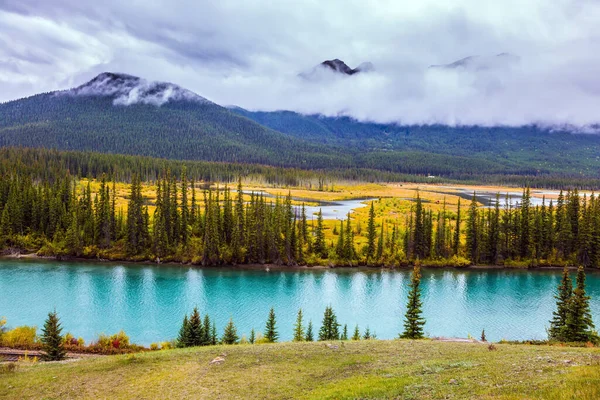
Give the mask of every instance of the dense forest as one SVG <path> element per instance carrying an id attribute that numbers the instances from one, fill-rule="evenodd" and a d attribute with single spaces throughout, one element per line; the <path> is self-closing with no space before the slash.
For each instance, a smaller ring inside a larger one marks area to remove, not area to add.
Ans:
<path id="1" fill-rule="evenodd" d="M 85 84 L 76 90 L 48 93 L 0 104 L 0 147 L 19 146 L 146 156 L 173 159 L 268 165 L 309 170 L 378 170 L 386 173 L 425 176 L 432 175 L 453 180 L 557 188 L 568 184 L 596 188 L 599 169 L 597 162 L 598 136 L 549 131 L 534 127 L 508 128 L 385 125 L 359 122 L 346 117 L 330 118 L 319 116 L 305 116 L 290 112 L 253 113 L 237 108 L 229 109 L 207 101 L 171 100 L 160 106 L 149 104 L 116 105 L 114 95 L 83 95 Z M 107 82 L 105 89 L 109 93 L 114 82 Z M 116 76 L 120 79 L 139 79 L 134 77 Z"/>
<path id="2" fill-rule="evenodd" d="M 303 206 L 294 205 L 291 196 L 268 198 L 261 193 L 245 193 L 240 182 L 223 188 L 198 181 L 201 165 L 193 176 L 183 164 L 178 172 L 148 163 L 143 176 L 137 163 L 147 159 L 113 159 L 132 162 L 127 206 L 117 206 L 115 186 L 118 174 L 101 173 L 99 189 L 93 191 L 90 184 L 82 185 L 66 165 L 80 172 L 89 156 L 85 153 L 57 155 L 50 151 L 21 150 L 6 151 L 0 170 L 0 235 L 3 247 L 37 252 L 42 255 L 141 260 L 168 260 L 206 265 L 254 263 L 271 263 L 287 265 L 405 265 L 420 259 L 425 265 L 516 264 L 527 266 L 576 264 L 598 268 L 600 261 L 600 200 L 595 196 L 580 196 L 577 189 L 562 192 L 557 201 L 544 202 L 541 206 L 532 206 L 528 188 L 519 203 L 503 207 L 481 208 L 474 198 L 470 205 L 435 212 L 425 207 L 418 193 L 410 212 L 393 220 L 377 217 L 375 212 L 378 202 L 372 202 L 366 229 L 361 229 L 351 214 L 332 231 L 335 240 L 325 240 L 322 214 L 308 216 Z M 213 173 L 225 173 L 231 179 L 239 170 L 228 170 L 228 165 L 218 165 Z M 104 159 L 109 164 L 113 156 L 97 156 L 96 163 Z M 155 186 L 143 186 L 149 175 Z M 151 197 L 148 193 L 149 187 L 156 191 Z"/>

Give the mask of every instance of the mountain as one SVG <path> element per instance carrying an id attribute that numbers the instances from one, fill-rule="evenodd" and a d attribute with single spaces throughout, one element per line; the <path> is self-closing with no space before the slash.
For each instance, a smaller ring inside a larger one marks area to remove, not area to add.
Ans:
<path id="1" fill-rule="evenodd" d="M 173 159 L 250 163 L 310 169 L 374 169 L 399 173 L 443 176 L 457 179 L 492 180 L 491 176 L 597 177 L 600 173 L 599 155 L 600 135 L 578 135 L 562 131 L 552 131 L 532 126 L 518 128 L 504 127 L 488 127 L 408 126 L 362 122 L 346 117 L 326 117 L 318 115 L 303 115 L 290 111 L 256 112 L 237 107 L 225 108 L 172 83 L 147 81 L 131 75 L 104 72 L 83 85 L 72 89 L 36 95 L 31 97 L 0 104 L 0 146 L 42 147 L 63 150 L 80 150 L 150 156 Z M 492 178 L 497 182 L 506 178 Z"/>
<path id="2" fill-rule="evenodd" d="M 300 77 L 311 80 L 320 79 L 325 75 L 332 72 L 344 76 L 351 76 L 360 73 L 372 72 L 375 69 L 373 64 L 369 62 L 364 62 L 354 69 L 350 68 L 345 62 L 339 59 L 335 59 L 331 60 L 327 60 L 314 67 L 309 71 L 298 74 Z"/>
<path id="3" fill-rule="evenodd" d="M 478 55 L 466 57 L 448 64 L 434 65 L 429 66 L 430 69 L 438 69 L 447 70 L 462 69 L 474 71 L 491 70 L 493 69 L 506 68 L 516 64 L 520 61 L 520 57 L 509 53 L 501 53 L 494 56 L 480 56 Z"/>
<path id="4" fill-rule="evenodd" d="M 298 138 L 292 138 L 269 129 L 174 84 L 162 82 L 151 82 L 130 75 L 113 73 L 103 73 L 83 85 L 69 90 L 40 94 L 27 98 L 0 104 L 0 146 L 20 146 L 53 148 L 65 150 L 91 150 L 112 153 L 134 154 L 177 159 L 257 163 L 286 166 L 324 168 L 332 165 L 351 166 L 350 157 Z"/>
<path id="5" fill-rule="evenodd" d="M 426 170 L 436 175 L 500 174 L 535 175 L 541 174 L 597 177 L 600 172 L 598 160 L 600 147 L 600 135 L 574 134 L 568 131 L 552 130 L 534 126 L 514 127 L 497 127 L 426 125 L 404 125 L 361 122 L 349 117 L 327 117 L 320 115 L 304 115 L 289 111 L 260 112 L 237 108 L 233 111 L 272 129 L 287 134 L 291 137 L 307 139 L 314 143 L 345 148 L 360 153 L 363 166 L 391 170 L 399 169 L 403 172 L 421 173 Z"/>

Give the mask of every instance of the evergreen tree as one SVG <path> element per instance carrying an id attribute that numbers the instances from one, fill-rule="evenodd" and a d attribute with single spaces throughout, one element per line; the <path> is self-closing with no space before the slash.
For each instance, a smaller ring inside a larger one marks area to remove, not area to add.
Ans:
<path id="1" fill-rule="evenodd" d="M 364 341 L 365 340 L 369 340 L 373 338 L 371 332 L 370 333 L 370 329 L 367 325 L 367 327 L 363 336 Z"/>
<path id="2" fill-rule="evenodd" d="M 239 339 L 236 328 L 233 322 L 232 318 L 230 318 L 230 319 L 224 330 L 224 333 L 221 342 L 224 344 L 232 345 L 237 343 Z"/>
<path id="3" fill-rule="evenodd" d="M 209 345 L 212 343 L 210 318 L 207 313 L 204 317 L 202 332 L 201 345 Z"/>
<path id="4" fill-rule="evenodd" d="M 366 257 L 368 262 L 374 258 L 376 249 L 375 246 L 376 233 L 375 222 L 374 204 L 372 201 L 369 212 L 367 232 L 367 252 Z"/>
<path id="5" fill-rule="evenodd" d="M 483 329 L 481 335 L 481 341 L 483 342 L 487 342 L 486 334 L 485 333 L 485 329 Z"/>
<path id="6" fill-rule="evenodd" d="M 584 268 L 580 266 L 577 273 L 576 286 L 570 301 L 565 330 L 566 334 L 566 339 L 571 342 L 582 342 L 591 341 L 595 343 L 598 342 L 598 336 L 594 331 L 594 325 L 592 319 L 589 303 L 590 297 L 586 295 L 585 286 L 585 275 Z"/>
<path id="7" fill-rule="evenodd" d="M 325 310 L 322 325 L 319 332 L 319 341 L 332 340 L 338 340 L 340 335 L 339 330 L 340 325 L 337 321 L 337 318 L 331 306 L 327 306 Z"/>
<path id="8" fill-rule="evenodd" d="M 66 351 L 64 348 L 63 337 L 61 336 L 62 328 L 56 311 L 49 313 L 44 325 L 42 333 L 41 341 L 43 345 L 44 358 L 49 361 L 58 361 L 64 359 L 66 356 Z"/>
<path id="9" fill-rule="evenodd" d="M 177 347 L 188 347 L 192 345 L 192 340 L 190 326 L 187 315 L 185 315 L 184 318 L 182 325 L 180 329 L 179 334 L 177 340 Z"/>
<path id="10" fill-rule="evenodd" d="M 409 293 L 404 325 L 404 331 L 401 336 L 402 338 L 415 339 L 423 338 L 423 328 L 425 321 L 422 316 L 422 303 L 420 297 L 420 282 L 421 278 L 420 267 L 417 263 L 413 270 Z"/>
<path id="11" fill-rule="evenodd" d="M 279 336 L 277 331 L 276 324 L 276 320 L 275 313 L 273 308 L 271 308 L 269 314 L 266 324 L 265 328 L 264 337 L 269 343 L 273 343 L 277 342 Z"/>
<path id="12" fill-rule="evenodd" d="M 325 241 L 323 223 L 322 211 L 320 209 L 317 215 L 317 225 L 314 232 L 315 240 L 313 247 L 313 251 L 317 256 L 322 257 L 326 257 Z"/>
<path id="13" fill-rule="evenodd" d="M 200 314 L 196 306 L 195 307 L 188 321 L 189 329 L 189 336 L 190 340 L 189 345 L 192 346 L 201 346 L 203 343 L 203 335 L 204 337 L 202 322 Z"/>
<path id="14" fill-rule="evenodd" d="M 474 192 L 468 213 L 467 219 L 466 232 L 466 247 L 468 256 L 472 263 L 476 263 L 479 261 L 478 252 L 479 243 L 478 238 L 479 238 L 478 225 L 478 205 L 475 193 Z"/>
<path id="15" fill-rule="evenodd" d="M 309 322 L 307 328 L 305 337 L 305 341 L 310 342 L 314 341 L 314 337 L 312 321 L 309 320 Z"/>
<path id="16" fill-rule="evenodd" d="M 558 288 L 558 293 L 554 296 L 557 301 L 556 304 L 557 309 L 553 314 L 553 318 L 550 322 L 550 327 L 548 333 L 550 340 L 566 341 L 566 324 L 573 290 L 572 283 L 569 273 L 568 267 L 564 267 L 561 282 Z"/>
<path id="17" fill-rule="evenodd" d="M 358 324 L 355 327 L 352 338 L 353 341 L 357 341 L 361 339 L 361 337 Z"/>
<path id="18" fill-rule="evenodd" d="M 461 212 L 460 197 L 458 198 L 457 211 L 456 224 L 455 226 L 453 242 L 453 254 L 458 256 L 459 255 L 460 245 L 460 234 L 461 216 Z"/>
<path id="19" fill-rule="evenodd" d="M 218 341 L 216 324 L 213 320 L 211 331 L 211 345 L 216 345 Z"/>
<path id="20" fill-rule="evenodd" d="M 252 328 L 250 334 L 249 338 L 249 342 L 250 344 L 254 344 L 255 342 L 255 332 L 254 328 Z"/>
<path id="21" fill-rule="evenodd" d="M 348 331 L 347 324 L 344 324 L 342 335 L 341 334 L 340 340 L 347 341 L 348 339 Z"/>
<path id="22" fill-rule="evenodd" d="M 294 326 L 294 334 L 293 341 L 299 342 L 300 341 L 304 341 L 305 337 L 304 335 L 303 316 L 302 311 L 303 310 L 299 309 L 297 316 L 296 322 Z"/>

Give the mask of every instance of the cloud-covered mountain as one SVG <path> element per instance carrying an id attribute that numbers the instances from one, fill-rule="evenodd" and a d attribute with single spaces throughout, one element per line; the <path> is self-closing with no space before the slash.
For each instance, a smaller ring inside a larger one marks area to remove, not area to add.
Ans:
<path id="1" fill-rule="evenodd" d="M 100 96 L 113 98 L 113 105 L 149 104 L 159 106 L 171 101 L 187 101 L 201 103 L 211 103 L 210 101 L 190 91 L 172 83 L 148 81 L 138 77 L 121 73 L 105 72 L 98 75 L 88 82 L 75 88 L 64 91 L 57 92 L 57 95 L 86 96 Z"/>
<path id="2" fill-rule="evenodd" d="M 317 80 L 329 77 L 333 74 L 339 76 L 351 76 L 360 73 L 367 73 L 375 70 L 374 65 L 370 62 L 364 62 L 352 70 L 344 61 L 337 59 L 327 60 L 314 67 L 309 71 L 300 73 L 299 76 L 305 79 L 312 80 Z"/>
<path id="3" fill-rule="evenodd" d="M 429 66 L 429 68 L 436 69 L 461 69 L 459 68 L 475 71 L 479 71 L 510 67 L 516 65 L 520 61 L 520 57 L 509 53 L 501 53 L 494 56 L 480 56 L 478 55 L 466 57 L 448 64 L 434 65 Z"/>

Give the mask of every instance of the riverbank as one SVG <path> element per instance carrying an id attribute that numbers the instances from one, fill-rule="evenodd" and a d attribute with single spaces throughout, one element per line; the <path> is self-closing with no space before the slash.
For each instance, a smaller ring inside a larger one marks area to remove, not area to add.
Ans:
<path id="1" fill-rule="evenodd" d="M 268 263 L 262 264 L 253 263 L 249 264 L 235 264 L 205 265 L 188 262 L 143 260 L 92 258 L 67 256 L 45 256 L 29 252 L 22 253 L 18 252 L 5 252 L 0 255 L 0 260 L 37 260 L 57 262 L 74 262 L 112 264 L 137 264 L 155 266 L 165 265 L 170 266 L 182 266 L 202 268 L 231 268 L 251 270 L 316 270 L 339 269 L 375 270 L 412 269 L 414 264 L 407 262 L 392 266 L 388 265 L 341 264 L 317 265 L 288 265 Z M 562 270 L 565 265 L 533 265 L 526 263 L 518 263 L 507 265 L 470 265 L 463 262 L 453 264 L 440 262 L 436 260 L 430 261 L 426 260 L 421 262 L 421 267 L 427 269 L 485 270 L 516 270 Z M 572 265 L 568 267 L 576 271 L 577 266 Z M 600 270 L 596 268 L 588 268 L 592 271 Z"/>
<path id="2" fill-rule="evenodd" d="M 2 372 L 0 383 L 0 399 L 45 398 L 94 399 L 99 397 L 117 399 L 142 398 L 231 398 L 282 399 L 297 398 L 318 399 L 376 398 L 427 399 L 441 398 L 546 399 L 600 399 L 600 353 L 597 349 L 497 344 L 495 350 L 489 350 L 486 344 L 423 341 L 393 340 L 387 341 L 288 343 L 265 345 L 243 345 L 182 349 L 86 359 L 73 363 L 20 363 L 13 372 Z"/>

